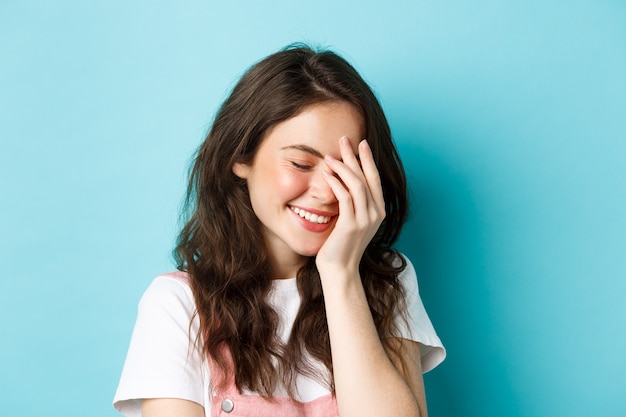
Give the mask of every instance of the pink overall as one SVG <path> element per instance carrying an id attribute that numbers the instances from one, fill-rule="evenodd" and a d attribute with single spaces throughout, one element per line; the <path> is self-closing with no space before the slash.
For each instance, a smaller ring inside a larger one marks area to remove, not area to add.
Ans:
<path id="1" fill-rule="evenodd" d="M 212 398 L 211 411 L 210 417 L 338 417 L 336 401 L 333 395 L 329 394 L 309 402 L 300 402 L 287 397 L 275 397 L 268 399 L 254 395 L 244 395 L 239 393 L 234 381 L 234 375 L 230 372 L 222 388 L 215 387 Z M 220 370 L 209 360 L 210 371 L 213 377 L 221 375 Z M 218 378 L 212 378 L 215 382 Z"/>

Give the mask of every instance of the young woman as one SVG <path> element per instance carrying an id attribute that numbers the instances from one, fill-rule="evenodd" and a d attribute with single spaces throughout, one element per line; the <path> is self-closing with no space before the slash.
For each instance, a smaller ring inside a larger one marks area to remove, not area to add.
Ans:
<path id="1" fill-rule="evenodd" d="M 445 353 L 419 298 L 415 273 L 409 261 L 392 248 L 408 213 L 405 175 L 381 107 L 368 85 L 344 59 L 329 51 L 318 52 L 298 44 L 265 58 L 247 71 L 218 112 L 208 136 L 199 149 L 191 172 L 186 204 L 186 216 L 175 253 L 179 271 L 157 277 L 144 294 L 114 404 L 123 415 L 152 417 L 179 416 L 384 417 L 423 416 L 427 415 L 422 375 L 443 360 Z"/>

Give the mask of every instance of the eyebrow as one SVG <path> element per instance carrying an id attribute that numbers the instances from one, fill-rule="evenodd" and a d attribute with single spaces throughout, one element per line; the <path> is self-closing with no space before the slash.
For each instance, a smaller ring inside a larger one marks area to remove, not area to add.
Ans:
<path id="1" fill-rule="evenodd" d="M 318 151 L 318 150 L 307 145 L 301 144 L 296 144 L 294 145 L 290 145 L 282 147 L 281 150 L 295 149 L 301 151 L 306 152 L 316 157 L 323 159 L 324 157 L 321 152 Z"/>

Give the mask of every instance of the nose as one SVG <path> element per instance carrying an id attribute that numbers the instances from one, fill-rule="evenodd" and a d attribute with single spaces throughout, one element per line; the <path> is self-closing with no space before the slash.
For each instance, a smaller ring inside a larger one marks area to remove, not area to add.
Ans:
<path id="1" fill-rule="evenodd" d="M 329 185 L 324 178 L 323 173 L 323 168 L 317 170 L 311 178 L 309 186 L 309 190 L 312 196 L 317 200 L 326 205 L 331 205 L 337 202 L 336 196 Z"/>

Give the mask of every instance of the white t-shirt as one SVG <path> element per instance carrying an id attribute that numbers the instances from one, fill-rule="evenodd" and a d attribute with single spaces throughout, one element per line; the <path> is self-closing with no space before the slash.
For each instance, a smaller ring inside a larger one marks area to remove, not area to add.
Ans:
<path id="1" fill-rule="evenodd" d="M 206 417 L 210 414 L 211 397 L 210 378 L 208 364 L 196 347 L 196 339 L 199 327 L 199 318 L 195 315 L 195 304 L 193 294 L 180 271 L 158 276 L 147 289 L 140 301 L 137 319 L 118 388 L 114 398 L 114 406 L 122 414 L 129 417 L 141 417 L 141 398 L 178 398 L 196 402 L 204 406 Z M 419 296 L 416 275 L 412 264 L 407 259 L 407 266 L 399 277 L 406 291 L 408 315 L 408 327 L 399 319 L 401 337 L 421 343 L 422 370 L 427 373 L 445 359 L 445 350 L 432 325 Z M 269 297 L 269 302 L 281 316 L 280 330 L 283 341 L 287 339 L 300 304 L 300 299 L 295 278 L 274 281 Z M 329 393 L 328 389 L 317 381 L 300 375 L 296 381 L 298 400 L 304 402 L 313 400 Z M 326 368 L 318 363 L 322 375 L 326 374 Z M 287 396 L 281 389 L 275 396 Z"/>

